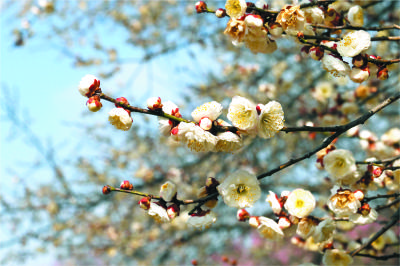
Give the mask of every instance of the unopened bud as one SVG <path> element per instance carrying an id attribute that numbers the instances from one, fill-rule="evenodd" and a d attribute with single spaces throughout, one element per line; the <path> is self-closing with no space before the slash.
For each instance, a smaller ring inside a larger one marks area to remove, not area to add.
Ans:
<path id="1" fill-rule="evenodd" d="M 95 112 L 99 111 L 101 109 L 102 105 L 100 101 L 100 97 L 97 95 L 90 97 L 86 103 L 86 105 L 90 111 Z"/>
<path id="2" fill-rule="evenodd" d="M 376 177 L 380 177 L 383 171 L 383 169 L 379 167 L 376 167 L 373 171 L 373 175 Z"/>
<path id="3" fill-rule="evenodd" d="M 168 181 L 162 185 L 160 191 L 160 195 L 163 199 L 164 201 L 168 202 L 170 201 L 176 196 L 177 192 L 177 186 L 173 183 L 169 181 Z"/>
<path id="4" fill-rule="evenodd" d="M 364 198 L 364 192 L 360 190 L 357 190 L 353 192 L 354 195 L 357 200 L 362 201 Z"/>
<path id="5" fill-rule="evenodd" d="M 310 57 L 315 60 L 317 61 L 321 60 L 324 55 L 324 53 L 323 49 L 318 46 L 314 46 L 310 48 L 309 53 Z"/>
<path id="6" fill-rule="evenodd" d="M 205 184 L 208 189 L 215 188 L 220 184 L 214 177 L 208 177 L 206 180 L 206 184 Z"/>
<path id="7" fill-rule="evenodd" d="M 282 27 L 279 23 L 276 23 L 272 24 L 269 28 L 269 33 L 274 37 L 280 37 L 282 35 L 283 31 Z"/>
<path id="8" fill-rule="evenodd" d="M 120 103 L 124 104 L 129 105 L 129 104 L 128 100 L 124 97 L 120 97 L 115 99 L 116 101 L 115 105 L 116 107 L 120 107 L 119 105 Z"/>
<path id="9" fill-rule="evenodd" d="M 250 214 L 244 209 L 239 209 L 237 212 L 237 220 L 241 222 L 244 222 L 248 220 L 249 218 L 250 220 Z"/>
<path id="10" fill-rule="evenodd" d="M 163 106 L 161 102 L 161 98 L 159 97 L 152 97 L 148 99 L 147 100 L 147 105 L 148 109 L 152 110 L 156 110 L 162 108 Z"/>
<path id="11" fill-rule="evenodd" d="M 192 259 L 194 260 L 191 260 L 191 264 L 194 266 L 197 266 L 198 265 L 198 261 L 196 259 Z"/>
<path id="12" fill-rule="evenodd" d="M 220 8 L 216 10 L 215 13 L 216 17 L 221 18 L 225 17 L 226 15 L 226 10 L 221 8 Z"/>
<path id="13" fill-rule="evenodd" d="M 100 80 L 96 77 L 92 75 L 86 74 L 81 80 L 78 88 L 81 95 L 88 97 L 94 96 L 94 95 L 96 92 L 101 90 L 100 87 Z"/>
<path id="14" fill-rule="evenodd" d="M 385 67 L 381 68 L 379 68 L 377 74 L 377 78 L 380 80 L 384 80 L 388 79 L 389 75 L 388 73 L 388 69 Z"/>
<path id="15" fill-rule="evenodd" d="M 352 62 L 353 66 L 360 68 L 366 65 L 367 63 L 367 58 L 363 55 L 360 54 L 358 55 L 354 57 L 353 56 Z"/>
<path id="16" fill-rule="evenodd" d="M 111 191 L 111 190 L 110 186 L 107 185 L 102 188 L 102 193 L 105 195 L 109 194 Z"/>
<path id="17" fill-rule="evenodd" d="M 255 228 L 259 228 L 258 227 L 261 223 L 259 221 L 258 216 L 251 216 L 249 219 L 249 225 Z"/>
<path id="18" fill-rule="evenodd" d="M 260 104 L 259 103 L 256 107 L 257 114 L 260 115 L 262 110 L 262 105 Z"/>
<path id="19" fill-rule="evenodd" d="M 349 76 L 352 81 L 357 83 L 361 83 L 365 81 L 369 78 L 370 74 L 370 72 L 368 66 L 367 66 L 363 68 L 352 67 L 351 71 Z"/>
<path id="20" fill-rule="evenodd" d="M 167 213 L 170 218 L 170 219 L 174 219 L 175 217 L 179 216 L 180 211 L 179 207 L 175 204 L 173 204 L 167 208 Z"/>
<path id="21" fill-rule="evenodd" d="M 358 211 L 364 216 L 366 216 L 370 213 L 371 209 L 370 205 L 368 203 L 364 203 L 359 209 Z"/>
<path id="22" fill-rule="evenodd" d="M 207 130 L 206 131 L 211 129 L 212 127 L 212 122 L 209 118 L 206 117 L 202 118 L 199 122 L 200 129 L 201 127 L 203 130 Z"/>
<path id="23" fill-rule="evenodd" d="M 291 224 L 290 220 L 286 217 L 280 217 L 278 222 L 278 226 L 282 229 L 285 229 L 290 227 L 291 225 Z"/>
<path id="24" fill-rule="evenodd" d="M 142 209 L 147 210 L 150 208 L 150 198 L 146 197 L 142 197 L 144 198 L 140 199 L 138 203 Z"/>
<path id="25" fill-rule="evenodd" d="M 196 12 L 198 13 L 202 13 L 207 12 L 207 5 L 204 1 L 200 1 L 195 4 Z"/>
<path id="26" fill-rule="evenodd" d="M 126 180 L 122 182 L 120 186 L 121 189 L 128 190 L 133 190 L 133 185 L 128 181 Z"/>

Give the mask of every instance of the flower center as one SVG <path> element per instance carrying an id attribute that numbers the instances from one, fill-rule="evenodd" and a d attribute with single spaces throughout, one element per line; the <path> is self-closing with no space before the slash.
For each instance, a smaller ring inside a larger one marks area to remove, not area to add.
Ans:
<path id="1" fill-rule="evenodd" d="M 302 208 L 304 205 L 304 201 L 299 199 L 300 200 L 297 200 L 295 204 L 296 208 Z"/>
<path id="2" fill-rule="evenodd" d="M 246 192 L 247 188 L 244 184 L 240 184 L 237 186 L 237 190 L 238 194 L 241 194 Z"/>

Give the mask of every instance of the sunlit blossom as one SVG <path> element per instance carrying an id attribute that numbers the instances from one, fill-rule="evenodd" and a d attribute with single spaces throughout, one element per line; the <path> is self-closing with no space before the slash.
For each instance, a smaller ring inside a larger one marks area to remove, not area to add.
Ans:
<path id="1" fill-rule="evenodd" d="M 255 104 L 249 100 L 243 97 L 239 96 L 234 96 L 229 106 L 228 114 L 227 116 L 234 126 L 242 130 L 249 130 L 254 129 L 257 123 L 257 113 Z"/>
<path id="2" fill-rule="evenodd" d="M 272 137 L 280 130 L 284 127 L 284 113 L 281 104 L 275 101 L 272 101 L 265 105 L 260 105 L 261 113 L 259 114 L 258 131 L 258 135 L 263 138 L 268 138 Z"/>
<path id="3" fill-rule="evenodd" d="M 311 192 L 303 189 L 298 188 L 300 189 L 296 189 L 290 193 L 285 203 L 284 207 L 288 210 L 289 214 L 293 215 L 299 218 L 303 218 L 307 216 L 314 210 L 316 203 L 315 199 Z"/>
<path id="4" fill-rule="evenodd" d="M 129 113 L 125 109 L 121 108 L 113 108 L 108 114 L 109 116 L 108 121 L 118 129 L 121 130 L 126 131 L 130 129 L 133 121 Z"/>
<path id="5" fill-rule="evenodd" d="M 353 57 L 368 49 L 370 47 L 371 43 L 371 37 L 369 33 L 365 31 L 361 30 L 352 32 L 346 34 L 343 38 L 338 44 L 337 50 L 341 56 L 346 57 Z"/>

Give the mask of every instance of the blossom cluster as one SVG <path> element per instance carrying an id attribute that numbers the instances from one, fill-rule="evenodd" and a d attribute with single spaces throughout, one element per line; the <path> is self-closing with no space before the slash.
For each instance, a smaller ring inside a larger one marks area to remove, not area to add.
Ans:
<path id="1" fill-rule="evenodd" d="M 272 137 L 284 127 L 284 113 L 281 105 L 275 101 L 271 101 L 266 104 L 255 104 L 251 101 L 243 97 L 235 96 L 230 104 L 227 116 L 233 125 L 219 118 L 221 116 L 223 108 L 221 104 L 215 101 L 206 103 L 196 108 L 191 114 L 193 122 L 182 119 L 179 108 L 177 105 L 170 101 L 162 103 L 160 97 L 152 97 L 147 100 L 147 106 L 148 110 L 153 111 L 152 115 L 158 115 L 159 128 L 162 134 L 166 136 L 171 136 L 171 139 L 177 142 L 186 144 L 192 150 L 198 152 L 236 152 L 243 146 L 242 135 L 258 136 L 266 139 Z M 79 85 L 79 92 L 84 96 L 88 97 L 87 105 L 90 111 L 96 112 L 101 109 L 102 105 L 100 101 L 100 82 L 94 75 L 86 75 L 82 79 Z M 125 97 L 115 99 L 115 107 L 109 113 L 109 119 L 110 123 L 120 130 L 129 130 L 132 125 L 131 110 L 123 107 L 130 104 Z"/>

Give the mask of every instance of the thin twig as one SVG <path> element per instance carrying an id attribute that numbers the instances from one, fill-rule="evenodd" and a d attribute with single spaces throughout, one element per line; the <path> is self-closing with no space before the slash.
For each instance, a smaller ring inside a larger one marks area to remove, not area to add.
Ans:
<path id="1" fill-rule="evenodd" d="M 377 256 L 368 254 L 363 254 L 357 253 L 359 254 L 355 254 L 355 256 L 365 257 L 372 258 L 378 260 L 387 260 L 393 258 L 399 258 L 400 256 L 400 254 L 398 253 L 394 253 L 390 255 Z"/>

